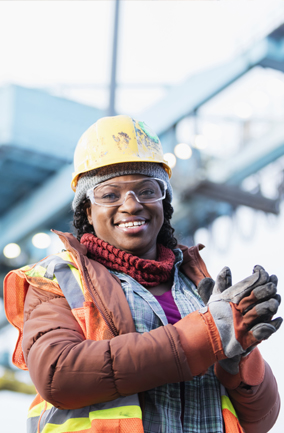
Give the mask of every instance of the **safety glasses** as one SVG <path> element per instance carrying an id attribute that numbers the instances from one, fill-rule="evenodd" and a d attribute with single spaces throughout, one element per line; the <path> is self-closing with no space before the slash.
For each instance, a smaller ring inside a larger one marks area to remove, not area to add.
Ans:
<path id="1" fill-rule="evenodd" d="M 144 178 L 131 181 L 117 181 L 113 182 L 111 181 L 102 183 L 88 190 L 86 195 L 90 200 L 92 204 L 108 207 L 121 206 L 125 201 L 129 195 L 134 196 L 137 202 L 146 204 L 156 202 L 164 199 L 166 196 L 167 185 L 165 181 L 157 178 Z"/>

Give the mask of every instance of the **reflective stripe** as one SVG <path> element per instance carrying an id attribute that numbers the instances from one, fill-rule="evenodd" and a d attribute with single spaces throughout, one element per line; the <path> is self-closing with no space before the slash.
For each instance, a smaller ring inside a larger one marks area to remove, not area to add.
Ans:
<path id="1" fill-rule="evenodd" d="M 69 304 L 71 309 L 82 307 L 84 303 L 85 299 L 82 290 L 81 286 L 78 281 L 74 274 L 72 267 L 67 263 L 63 262 L 55 265 L 54 269 L 54 273 L 56 278 L 63 293 Z"/>
<path id="2" fill-rule="evenodd" d="M 83 293 L 81 277 L 79 271 L 77 268 L 74 263 L 73 258 L 69 252 L 67 251 L 63 252 L 58 254 L 64 261 L 69 262 L 69 265 L 72 272 L 78 284 L 82 291 Z"/>
<path id="3" fill-rule="evenodd" d="M 234 408 L 228 396 L 224 395 L 222 395 L 221 398 L 222 411 L 223 409 L 227 409 L 237 418 L 238 418 Z"/>
<path id="4" fill-rule="evenodd" d="M 139 403 L 139 399 L 137 394 L 136 394 L 124 397 L 120 397 L 115 400 L 84 407 L 79 409 L 67 410 L 61 410 L 56 408 L 49 403 L 47 403 L 47 407 L 41 420 L 40 425 L 40 433 L 58 433 L 73 432 L 90 429 L 92 421 L 97 420 L 113 420 L 124 419 L 124 420 L 136 418 L 142 421 L 142 412 Z M 37 425 L 45 407 L 46 402 L 44 401 L 33 407 L 28 414 L 28 433 L 36 433 L 35 424 Z"/>
<path id="5" fill-rule="evenodd" d="M 72 265 L 69 264 L 69 266 L 72 272 L 74 277 L 76 280 L 79 287 L 81 288 L 82 292 L 83 292 L 81 279 L 80 275 L 79 270 Z"/>
<path id="6" fill-rule="evenodd" d="M 79 271 L 75 266 L 72 260 L 72 257 L 69 252 L 64 252 L 56 255 L 49 256 L 31 269 L 29 268 L 25 273 L 30 277 L 37 277 L 46 278 L 53 281 L 59 285 L 71 308 L 72 309 L 82 307 L 85 299 Z"/>
<path id="7" fill-rule="evenodd" d="M 47 403 L 47 410 L 52 409 L 53 423 L 57 424 L 61 424 L 73 416 L 76 418 L 84 418 L 89 417 L 89 412 L 100 412 L 109 411 L 114 409 L 118 409 L 124 407 L 136 407 L 136 406 L 140 408 L 138 394 L 134 394 L 132 395 L 118 398 L 114 400 L 96 404 L 84 407 L 77 409 L 68 410 L 58 409 L 49 403 Z M 34 406 L 29 412 L 28 417 L 40 415 L 42 410 L 44 407 L 46 402 L 44 401 Z"/>
<path id="8" fill-rule="evenodd" d="M 109 409 L 101 410 L 90 412 L 90 419 L 116 419 L 133 418 L 137 418 L 142 419 L 142 412 L 140 406 L 136 406 L 132 405 L 134 406 L 123 406 Z"/>
<path id="9" fill-rule="evenodd" d="M 52 280 L 53 278 L 53 274 L 49 277 L 46 276 L 46 272 L 44 272 L 44 270 L 46 271 L 51 262 L 52 262 L 57 259 L 61 260 L 60 259 L 57 255 L 50 255 L 34 265 L 31 265 L 21 268 L 25 273 L 27 275 L 31 277 L 44 277 Z"/>
<path id="10" fill-rule="evenodd" d="M 27 419 L 27 432 L 30 433 L 37 433 L 38 431 L 38 427 L 39 415 L 38 417 L 34 417 L 30 418 Z"/>
<path id="11" fill-rule="evenodd" d="M 22 271 L 26 271 L 32 267 L 34 265 L 26 265 L 22 267 L 18 270 Z"/>
<path id="12" fill-rule="evenodd" d="M 43 427 L 42 433 L 57 433 L 74 432 L 91 428 L 91 424 L 93 420 L 98 419 L 118 419 L 137 418 L 142 419 L 142 414 L 141 410 L 139 406 L 122 406 L 116 408 L 101 410 L 96 410 L 89 413 L 89 418 L 70 418 L 62 424 L 56 424 L 48 423 Z"/>
<path id="13" fill-rule="evenodd" d="M 41 433 L 58 433 L 73 432 L 90 429 L 91 427 L 91 422 L 96 419 L 118 419 L 137 418 L 142 419 L 142 414 L 140 406 L 123 406 L 119 407 L 110 409 L 94 411 L 90 412 L 88 418 L 72 418 L 68 419 L 65 423 L 59 425 L 57 424 L 47 423 Z"/>
<path id="14" fill-rule="evenodd" d="M 24 272 L 30 277 L 40 277 L 44 278 L 44 277 L 52 280 L 56 280 L 54 281 L 57 282 L 56 278 L 48 278 L 46 275 L 46 271 L 47 271 L 46 267 L 40 266 L 42 265 L 38 265 L 28 271 Z"/>
<path id="15" fill-rule="evenodd" d="M 53 407 L 45 412 L 43 419 L 45 423 L 49 418 L 49 412 L 53 412 L 58 413 L 62 412 L 71 417 L 61 424 L 55 424 L 51 422 L 47 422 L 41 430 L 40 428 L 41 433 L 61 433 L 81 431 L 90 429 L 92 421 L 97 420 L 133 419 L 134 418 L 142 420 L 142 412 L 140 406 L 133 405 L 131 406 L 123 406 L 109 409 L 90 411 L 88 417 L 81 417 L 77 418 L 73 416 L 75 411 L 70 410 L 62 411 Z M 39 420 L 39 416 L 28 418 L 28 432 L 33 433 L 37 431 L 37 425 Z M 37 406 L 43 406 L 41 404 Z"/>
<path id="16" fill-rule="evenodd" d="M 45 400 L 29 410 L 28 415 L 29 418 L 34 417 L 40 416 L 42 411 L 44 408 L 46 404 Z M 47 410 L 53 407 L 50 403 L 47 403 Z"/>

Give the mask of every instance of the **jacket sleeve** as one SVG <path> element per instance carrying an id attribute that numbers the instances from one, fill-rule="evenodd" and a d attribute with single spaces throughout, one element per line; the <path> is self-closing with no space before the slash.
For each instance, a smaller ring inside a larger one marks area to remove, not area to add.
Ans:
<path id="1" fill-rule="evenodd" d="M 278 393 L 277 384 L 269 365 L 265 362 L 265 374 L 263 382 L 260 385 L 246 389 L 246 385 L 241 385 L 234 390 L 229 390 L 229 395 L 238 415 L 240 422 L 246 433 L 267 433 L 275 423 L 280 410 L 280 398 Z"/>
<path id="2" fill-rule="evenodd" d="M 141 392 L 164 384 L 184 381 L 192 379 L 185 354 L 179 340 L 179 334 L 171 324 L 140 335 L 135 332 L 117 336 L 110 340 L 95 341 L 91 340 L 86 340 L 79 325 L 75 319 L 65 298 L 30 286 L 27 295 L 25 303 L 25 320 L 22 346 L 26 362 L 32 379 L 38 392 L 44 399 L 60 409 L 72 409 L 115 399 L 119 397 Z"/>
<path id="3" fill-rule="evenodd" d="M 263 359 L 258 349 L 256 347 L 248 356 L 243 358 L 240 365 L 238 374 L 232 375 L 223 370 L 219 363 L 215 363 L 215 373 L 220 382 L 225 386 L 242 425 L 246 433 L 267 433 L 275 423 L 279 413 L 280 407 L 280 399 L 275 378 L 269 366 Z"/>

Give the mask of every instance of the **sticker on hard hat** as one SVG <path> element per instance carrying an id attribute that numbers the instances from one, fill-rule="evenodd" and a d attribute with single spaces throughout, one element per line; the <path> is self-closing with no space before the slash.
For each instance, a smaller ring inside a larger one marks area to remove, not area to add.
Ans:
<path id="1" fill-rule="evenodd" d="M 154 160 L 158 154 L 162 159 L 162 149 L 160 141 L 158 137 L 146 126 L 144 122 L 138 122 L 133 119 L 134 124 L 135 132 L 138 148 L 139 157 L 145 158 L 149 158 Z"/>
<path id="2" fill-rule="evenodd" d="M 145 122 L 139 121 L 138 123 L 139 125 L 146 135 L 150 137 L 155 143 L 159 143 L 160 141 L 158 137 L 155 133 L 155 132 L 151 130 L 151 128 L 146 125 Z"/>

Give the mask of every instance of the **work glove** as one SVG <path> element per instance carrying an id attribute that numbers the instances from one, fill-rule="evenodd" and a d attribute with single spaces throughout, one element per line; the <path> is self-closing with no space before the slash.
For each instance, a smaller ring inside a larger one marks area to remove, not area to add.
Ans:
<path id="1" fill-rule="evenodd" d="M 255 266 L 253 274 L 235 285 L 231 286 L 231 271 L 226 267 L 219 273 L 210 296 L 208 292 L 210 285 L 208 279 L 203 286 L 203 289 L 199 288 L 199 293 L 207 293 L 208 302 L 206 306 L 195 312 L 188 315 L 174 325 L 179 333 L 180 341 L 185 353 L 189 367 L 193 376 L 204 374 L 210 366 L 221 360 L 244 355 L 263 340 L 267 338 L 279 328 L 282 322 L 281 318 L 271 320 L 278 308 L 280 302 L 276 294 L 276 285 L 273 277 L 271 282 L 270 277 L 261 266 Z"/>
<path id="2" fill-rule="evenodd" d="M 253 270 L 253 274 L 240 282 L 230 287 L 227 286 L 231 280 L 231 270 L 226 266 L 218 275 L 211 295 L 206 306 L 199 312 L 204 313 L 209 310 L 219 332 L 224 352 L 227 358 L 231 358 L 235 356 L 244 354 L 253 347 L 263 340 L 269 338 L 280 326 L 282 322 L 281 318 L 271 320 L 272 316 L 276 313 L 280 302 L 275 297 L 277 289 L 275 283 L 270 281 L 270 277 L 262 267 L 257 265 Z"/>
<path id="3" fill-rule="evenodd" d="M 269 276 L 261 266 L 255 266 L 253 275 L 235 285 L 230 291 L 232 280 L 230 268 L 225 268 L 219 273 L 216 283 L 210 278 L 203 279 L 199 284 L 197 290 L 204 302 L 210 307 L 210 303 L 214 303 L 220 294 L 223 302 L 232 302 L 232 314 L 228 314 L 235 322 L 234 327 L 236 340 L 240 342 L 245 334 L 246 330 L 250 330 L 244 340 L 252 342 L 242 353 L 235 353 L 232 345 L 236 346 L 236 342 L 231 341 L 227 346 L 226 354 L 229 359 L 220 360 L 219 362 L 223 369 L 232 374 L 237 374 L 239 371 L 239 364 L 243 356 L 246 356 L 259 343 L 264 339 L 268 338 L 281 326 L 282 320 L 280 317 L 272 321 L 272 316 L 276 313 L 281 301 L 281 297 L 277 293 L 277 277 L 274 275 Z M 216 316 L 218 308 L 218 303 L 211 305 L 211 313 Z M 257 271 L 259 274 L 259 280 L 254 282 L 256 275 Z M 253 285 L 247 286 L 248 281 Z M 242 287 L 246 288 L 242 293 Z M 225 290 L 230 292 L 223 293 Z M 248 343 L 244 343 L 246 347 Z M 226 308 L 228 311 L 228 304 Z"/>

